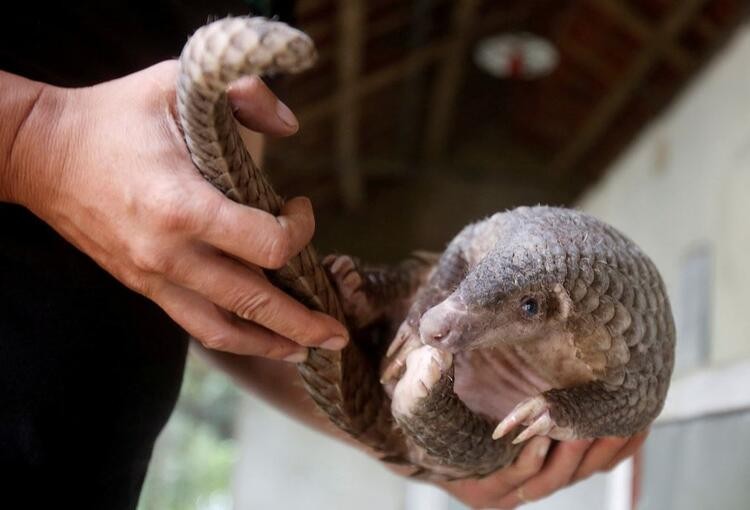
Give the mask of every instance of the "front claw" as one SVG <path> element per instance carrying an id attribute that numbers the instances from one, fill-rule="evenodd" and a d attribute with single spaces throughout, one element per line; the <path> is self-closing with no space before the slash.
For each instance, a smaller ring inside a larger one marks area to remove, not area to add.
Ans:
<path id="1" fill-rule="evenodd" d="M 380 382 L 384 385 L 392 385 L 396 383 L 403 374 L 406 367 L 406 361 L 409 354 L 423 345 L 419 336 L 409 324 L 406 320 L 399 328 L 392 342 L 387 351 L 381 367 L 381 377 Z"/>
<path id="2" fill-rule="evenodd" d="M 574 439 L 576 435 L 572 428 L 558 426 L 550 414 L 550 406 L 546 399 L 541 395 L 524 400 L 513 409 L 498 425 L 492 435 L 493 439 L 498 439 L 504 436 L 518 425 L 526 425 L 525 429 L 513 440 L 513 444 L 521 443 L 535 436 L 546 436 L 553 439 L 562 440 Z"/>
<path id="3" fill-rule="evenodd" d="M 337 289 L 343 310 L 345 315 L 355 327 L 363 327 L 373 321 L 377 314 L 367 295 L 363 276 L 355 259 L 346 255 L 328 255 L 322 260 L 322 264 L 327 271 Z"/>
<path id="4" fill-rule="evenodd" d="M 406 369 L 403 375 L 396 384 L 393 392 L 392 403 L 392 410 L 395 416 L 409 417 L 422 403 L 430 394 L 447 373 L 452 369 L 453 357 L 451 353 L 439 350 L 430 346 L 423 345 L 409 353 L 405 361 Z"/>

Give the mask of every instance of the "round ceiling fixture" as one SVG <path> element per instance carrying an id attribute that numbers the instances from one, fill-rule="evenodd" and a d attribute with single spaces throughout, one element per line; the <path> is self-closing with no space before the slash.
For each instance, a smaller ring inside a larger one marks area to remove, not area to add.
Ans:
<path id="1" fill-rule="evenodd" d="M 501 78 L 533 79 L 542 77 L 552 72 L 558 64 L 559 55 L 555 47 L 547 40 L 530 33 L 520 32 L 493 36 L 480 40 L 474 51 L 474 59 L 478 67 L 494 77 Z"/>

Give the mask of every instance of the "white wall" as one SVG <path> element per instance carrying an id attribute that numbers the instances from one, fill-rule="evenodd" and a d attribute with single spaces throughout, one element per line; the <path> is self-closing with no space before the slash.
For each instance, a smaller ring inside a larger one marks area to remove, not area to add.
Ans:
<path id="1" fill-rule="evenodd" d="M 652 123 L 611 167 L 600 182 L 587 191 L 578 207 L 614 225 L 639 244 L 653 259 L 666 282 L 677 324 L 678 368 L 666 408 L 666 414 L 707 413 L 712 406 L 694 406 L 700 393 L 710 404 L 716 401 L 747 401 L 747 387 L 736 387 L 748 377 L 732 377 L 728 374 L 747 367 L 736 363 L 750 357 L 750 315 L 748 293 L 750 286 L 750 28 L 746 26 L 739 30 L 723 52 L 693 82 L 662 116 Z M 656 479 L 689 498 L 696 496 L 690 485 L 677 486 L 666 484 L 669 473 L 656 470 L 647 462 L 644 471 L 643 507 L 654 508 L 654 499 L 666 503 L 674 502 L 673 495 L 665 493 L 651 479 Z M 646 457 L 655 452 L 664 455 L 664 432 L 670 427 L 659 427 L 648 442 Z M 538 508 L 573 509 L 561 495 L 539 504 Z M 593 493 L 602 486 L 594 479 L 576 489 Z M 721 463 L 731 471 L 738 461 L 727 456 Z M 709 387 L 691 388 L 701 378 L 713 381 Z M 696 342 L 705 342 L 706 358 L 701 360 Z M 679 449 L 694 451 L 695 443 L 681 442 Z M 709 254 L 703 262 L 695 263 L 696 253 Z M 691 437 L 677 435 L 678 441 L 691 441 Z M 742 498 L 739 484 L 735 496 Z M 697 420 L 693 424 L 710 423 Z"/>
<path id="2" fill-rule="evenodd" d="M 654 260 L 666 281 L 678 324 L 678 350 L 679 346 L 679 326 L 687 321 L 682 315 L 685 298 L 681 280 L 681 269 L 690 252 L 697 246 L 708 247 L 712 252 L 709 337 L 711 363 L 720 363 L 750 356 L 750 315 L 748 293 L 750 286 L 750 29 L 743 27 L 726 48 L 662 117 L 653 123 L 612 167 L 603 179 L 585 195 L 579 204 L 583 209 L 613 224 L 637 242 Z"/>
<path id="3" fill-rule="evenodd" d="M 316 432 L 292 420 L 267 404 L 253 397 L 245 396 L 240 415 L 237 433 L 240 458 L 236 466 L 233 484 L 234 508 L 238 510 L 334 509 L 391 510 L 402 510 L 405 496 L 404 481 L 361 452 Z"/>

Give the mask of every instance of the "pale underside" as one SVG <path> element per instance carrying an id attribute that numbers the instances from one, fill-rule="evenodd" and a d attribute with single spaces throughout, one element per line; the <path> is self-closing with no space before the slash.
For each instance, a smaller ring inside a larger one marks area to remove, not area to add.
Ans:
<path id="1" fill-rule="evenodd" d="M 454 369 L 454 391 L 473 412 L 487 417 L 494 421 L 501 421 L 517 405 L 525 399 L 539 395 L 552 388 L 566 388 L 594 380 L 594 374 L 590 367 L 580 359 L 570 333 L 540 339 L 521 345 L 506 345 L 500 340 L 496 346 L 455 353 L 452 358 Z M 422 346 L 421 340 L 413 337 L 403 345 L 384 368 L 383 372 L 386 391 L 392 398 L 395 386 L 393 376 L 402 374 L 407 355 Z M 401 399 L 411 395 L 416 399 L 422 394 L 421 381 L 409 381 L 401 379 Z M 396 399 L 397 405 L 410 407 L 410 403 Z M 416 386 L 410 390 L 406 388 L 412 385 Z"/>

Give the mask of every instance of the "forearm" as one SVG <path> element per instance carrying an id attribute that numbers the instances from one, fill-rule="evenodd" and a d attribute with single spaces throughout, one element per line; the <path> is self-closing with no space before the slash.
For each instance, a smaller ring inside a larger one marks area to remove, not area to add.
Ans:
<path id="1" fill-rule="evenodd" d="M 47 103 L 44 92 L 50 88 L 42 83 L 29 80 L 0 70 L 0 88 L 3 92 L 0 96 L 0 150 L 0 201 L 9 202 L 19 202 L 23 194 L 23 189 L 30 180 L 29 174 L 35 166 L 30 160 L 34 154 L 28 148 L 26 140 L 31 132 L 41 129 L 36 119 L 40 103 Z M 43 137 L 43 132 L 34 134 Z"/>

